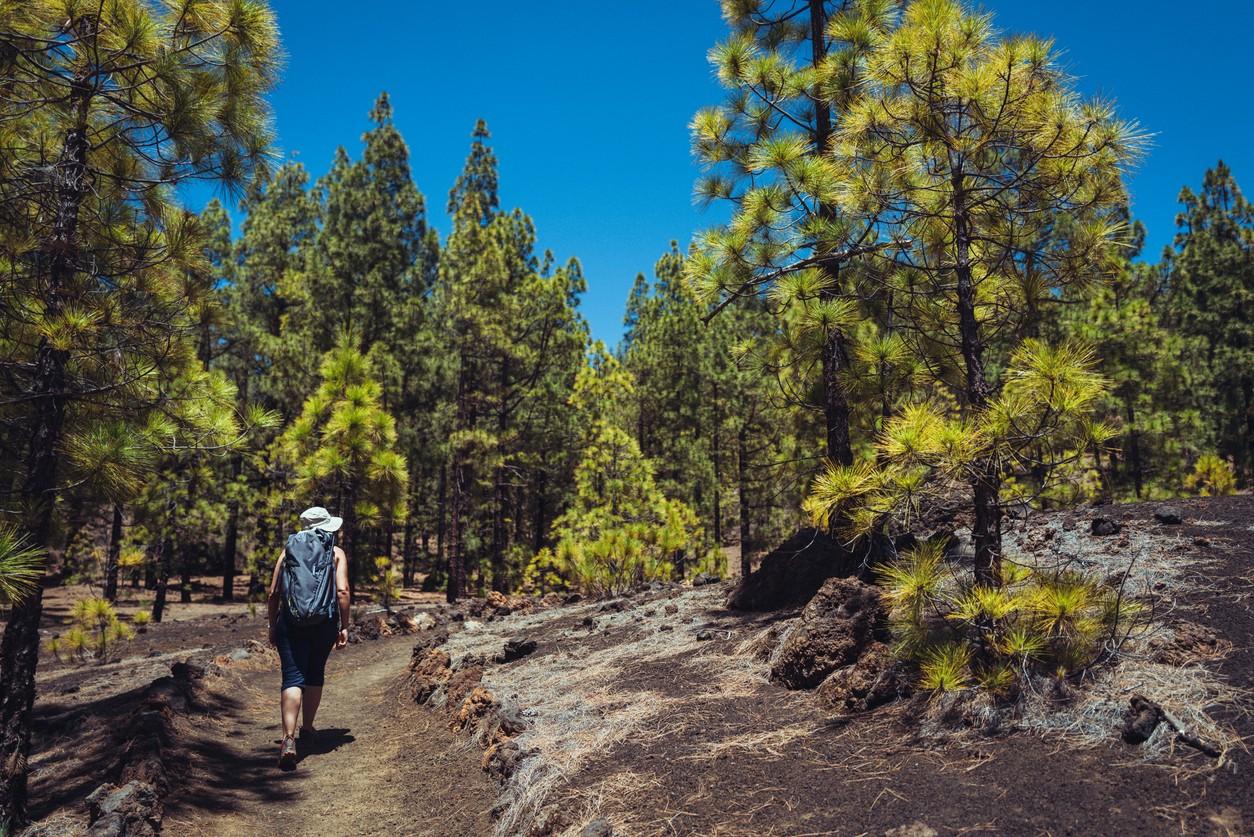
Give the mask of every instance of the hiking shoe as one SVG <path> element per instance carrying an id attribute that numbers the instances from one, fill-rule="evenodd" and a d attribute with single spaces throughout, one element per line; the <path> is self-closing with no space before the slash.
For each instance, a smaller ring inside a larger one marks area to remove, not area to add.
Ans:
<path id="1" fill-rule="evenodd" d="M 291 770 L 296 767 L 297 759 L 296 740 L 294 736 L 284 736 L 282 742 L 278 763 L 280 768 L 286 770 Z"/>

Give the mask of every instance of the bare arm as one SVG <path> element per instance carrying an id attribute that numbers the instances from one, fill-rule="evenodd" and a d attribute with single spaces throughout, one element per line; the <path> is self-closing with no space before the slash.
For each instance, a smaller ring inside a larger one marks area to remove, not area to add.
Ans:
<path id="1" fill-rule="evenodd" d="M 334 550 L 336 565 L 336 587 L 340 629 L 336 644 L 336 648 L 342 648 L 346 646 L 351 615 L 350 608 L 350 587 L 349 582 L 348 559 L 345 552 L 338 545 Z"/>
<path id="2" fill-rule="evenodd" d="M 281 571 L 284 554 L 282 551 L 275 564 L 267 600 L 269 631 L 270 639 L 273 644 L 281 600 L 279 589 L 281 577 Z"/>

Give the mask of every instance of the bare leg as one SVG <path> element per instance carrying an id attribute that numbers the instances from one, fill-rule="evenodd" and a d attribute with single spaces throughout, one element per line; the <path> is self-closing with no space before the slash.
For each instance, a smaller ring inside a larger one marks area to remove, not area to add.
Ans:
<path id="1" fill-rule="evenodd" d="M 302 729 L 310 729 L 314 728 L 314 720 L 319 707 L 323 689 L 323 686 L 306 686 L 304 689 L 303 701 L 301 707 L 303 720 Z"/>
<path id="2" fill-rule="evenodd" d="M 302 687 L 297 686 L 284 689 L 281 695 L 281 710 L 283 733 L 284 737 L 295 737 L 297 730 L 297 723 L 301 712 L 302 702 Z"/>

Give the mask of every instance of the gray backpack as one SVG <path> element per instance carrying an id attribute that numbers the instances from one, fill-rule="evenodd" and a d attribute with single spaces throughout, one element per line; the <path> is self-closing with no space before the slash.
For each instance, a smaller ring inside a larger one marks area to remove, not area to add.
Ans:
<path id="1" fill-rule="evenodd" d="M 291 535 L 286 542 L 282 573 L 284 591 L 283 598 L 286 619 L 289 625 L 301 627 L 320 624 L 335 617 L 336 593 L 332 534 L 316 529 L 309 529 Z"/>

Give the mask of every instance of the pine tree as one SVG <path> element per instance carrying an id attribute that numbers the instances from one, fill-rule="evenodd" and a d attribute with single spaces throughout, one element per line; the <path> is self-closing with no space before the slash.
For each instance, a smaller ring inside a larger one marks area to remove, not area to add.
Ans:
<path id="1" fill-rule="evenodd" d="M 453 412 L 449 445 L 448 597 L 453 601 L 466 592 L 471 566 L 486 555 L 494 589 L 507 590 L 511 582 L 508 558 L 516 530 L 523 524 L 519 499 L 522 487 L 512 476 L 525 470 L 529 456 L 521 446 L 539 414 L 536 409 L 563 379 L 569 381 L 574 358 L 582 350 L 587 332 L 575 307 L 584 282 L 577 261 L 555 271 L 548 268 L 551 258 L 546 254 L 543 266 L 535 253 L 536 234 L 532 221 L 520 211 L 498 212 L 496 163 L 485 124 L 477 124 L 464 171 L 450 192 L 449 206 L 454 226 L 441 257 L 433 299 L 433 321 L 440 324 L 443 343 L 453 356 Z"/>
<path id="2" fill-rule="evenodd" d="M 1185 469 L 1205 451 L 1207 434 L 1194 394 L 1208 382 L 1199 379 L 1197 370 L 1206 368 L 1200 341 L 1184 336 L 1168 326 L 1168 286 L 1163 267 L 1136 262 L 1145 231 L 1137 221 L 1128 251 L 1120 257 L 1120 267 L 1107 281 L 1082 291 L 1079 305 L 1069 306 L 1073 315 L 1063 320 L 1063 333 L 1093 347 L 1100 360 L 1099 371 L 1109 383 L 1108 393 L 1097 410 L 1108 422 L 1120 424 L 1119 448 L 1106 451 L 1095 451 L 1095 463 L 1110 491 L 1118 496 L 1130 488 L 1134 497 L 1173 493 L 1183 482 Z"/>
<path id="3" fill-rule="evenodd" d="M 1174 252 L 1169 253 L 1170 320 L 1183 336 L 1201 341 L 1210 385 L 1197 391 L 1195 404 L 1209 417 L 1209 435 L 1221 456 L 1233 461 L 1243 485 L 1254 479 L 1254 209 L 1241 191 L 1230 170 L 1222 161 L 1206 173 L 1199 194 L 1185 187 L 1179 199 L 1185 209 L 1178 217 Z"/>
<path id="4" fill-rule="evenodd" d="M 988 15 L 971 15 L 953 0 L 922 0 L 909 6 L 896 30 L 877 25 L 879 7 L 851 9 L 833 21 L 833 31 L 854 43 L 871 45 L 864 81 L 846 109 L 826 171 L 837 186 L 845 213 L 863 216 L 874 226 L 878 270 L 894 291 L 909 298 L 910 329 L 945 351 L 955 375 L 937 382 L 952 387 L 962 409 L 953 417 L 940 401 L 911 405 L 890 423 L 878 446 L 882 467 L 858 465 L 833 470 L 819 481 L 808 505 L 824 520 L 857 497 L 856 528 L 870 529 L 884 512 L 918 499 L 925 481 L 935 478 L 952 489 L 960 474 L 969 483 L 975 514 L 976 579 L 986 585 L 1000 582 L 1001 512 L 1003 471 L 1030 467 L 1028 452 L 1066 459 L 1107 430 L 1088 424 L 1086 413 L 1101 392 L 1088 351 L 1027 340 L 1015 350 L 1000 393 L 985 351 L 992 339 L 1035 311 L 1038 298 L 1114 270 L 1111 252 L 1126 240 L 1127 228 L 1113 212 L 1122 202 L 1121 170 L 1136 152 L 1136 134 L 1102 103 L 1080 101 L 1056 67 L 1048 43 L 1035 38 L 997 38 Z M 1055 216 L 1078 217 L 1064 241 L 1044 228 Z"/>
<path id="5" fill-rule="evenodd" d="M 569 509 L 554 522 L 557 559 L 577 586 L 602 594 L 617 594 L 636 583 L 683 575 L 686 562 L 701 557 L 702 537 L 694 511 L 681 501 L 666 497 L 654 482 L 654 467 L 622 424 L 630 418 L 634 379 L 605 349 L 603 344 L 596 343 L 589 363 L 580 373 L 571 398 L 586 433 L 580 460 L 575 472 L 575 495 Z"/>
<path id="6" fill-rule="evenodd" d="M 698 185 L 698 195 L 707 201 L 728 200 L 735 210 L 731 224 L 703 235 L 699 252 L 689 261 L 689 272 L 720 307 L 771 288 L 782 303 L 794 303 L 814 343 L 800 363 L 816 359 L 820 366 L 820 405 L 824 413 L 827 456 L 835 463 L 849 466 L 854 460 L 849 382 L 852 349 L 849 331 L 860 319 L 859 290 L 846 267 L 865 247 L 870 226 L 853 224 L 840 210 L 838 188 L 823 160 L 850 97 L 857 88 L 871 33 L 894 22 L 893 3 L 862 3 L 863 32 L 840 30 L 838 15 L 849 3 L 813 0 L 781 6 L 762 0 L 740 0 L 724 4 L 724 12 L 734 35 L 710 53 L 720 80 L 732 92 L 726 105 L 701 111 L 691 123 L 697 156 L 715 171 Z"/>
<path id="7" fill-rule="evenodd" d="M 321 385 L 306 401 L 298 418 L 287 427 L 279 441 L 282 456 L 293 478 L 291 492 L 301 497 L 322 499 L 345 518 L 340 543 L 353 560 L 352 580 L 361 580 L 361 567 L 373 559 L 365 554 L 366 545 L 359 536 L 364 526 L 388 525 L 403 514 L 407 475 L 405 459 L 396 449 L 397 437 L 394 418 L 382 408 L 382 388 L 371 375 L 367 359 L 356 345 L 346 342 L 326 353 L 320 369 Z"/>
<path id="8" fill-rule="evenodd" d="M 59 486 L 67 474 L 61 453 L 77 441 L 102 441 L 102 421 L 133 420 L 152 399 L 131 397 L 156 377 L 139 370 L 172 367 L 190 360 L 170 338 L 187 321 L 179 286 L 183 266 L 199 259 L 195 222 L 171 206 L 170 186 L 191 177 L 219 178 L 237 185 L 263 162 L 268 140 L 268 111 L 263 97 L 277 75 L 277 31 L 268 6 L 256 0 L 155 5 L 139 0 L 71 7 L 37 0 L 0 9 L 0 83 L 6 91 L 0 111 L 0 257 L 6 277 L 0 306 L 6 321 L 25 325 L 5 338 L 5 381 L 24 406 L 12 427 L 28 428 L 20 480 L 25 525 L 36 547 L 48 543 Z M 14 826 L 25 819 L 26 768 L 42 597 L 38 591 L 12 610 L 0 655 L 0 820 Z M 119 409 L 108 420 L 101 400 Z M 82 395 L 93 392 L 90 412 L 84 409 Z M 96 384 L 111 386 L 102 400 Z"/>

